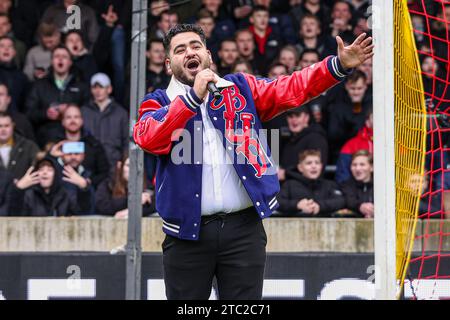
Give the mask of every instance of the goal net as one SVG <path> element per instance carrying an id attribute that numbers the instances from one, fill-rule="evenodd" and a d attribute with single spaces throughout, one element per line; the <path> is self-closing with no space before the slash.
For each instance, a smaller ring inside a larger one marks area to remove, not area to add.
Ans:
<path id="1" fill-rule="evenodd" d="M 395 111 L 395 158 L 396 204 L 396 276 L 403 284 L 413 245 L 421 194 L 420 187 L 424 179 L 424 167 L 426 140 L 426 113 L 420 64 L 416 48 L 416 44 L 412 30 L 412 25 L 406 1 L 394 0 L 394 83 Z"/>
<path id="2" fill-rule="evenodd" d="M 449 294 L 441 290 L 449 291 L 450 285 L 442 281 L 450 278 L 450 225 L 446 220 L 446 212 L 449 212 L 450 171 L 449 160 L 450 124 L 449 111 L 450 93 L 447 89 L 449 82 L 449 47 L 450 1 L 438 0 L 409 0 L 407 5 L 406 1 L 395 1 L 395 54 L 396 138 L 397 220 L 397 277 L 405 286 L 405 296 L 415 299 L 425 299 L 450 298 Z"/>

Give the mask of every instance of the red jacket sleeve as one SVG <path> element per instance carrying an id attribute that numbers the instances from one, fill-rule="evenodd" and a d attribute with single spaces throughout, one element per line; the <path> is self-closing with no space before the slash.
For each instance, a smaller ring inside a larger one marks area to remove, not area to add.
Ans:
<path id="1" fill-rule="evenodd" d="M 324 92 L 345 78 L 348 72 L 344 70 L 336 56 L 330 56 L 322 61 L 300 71 L 295 72 L 289 76 L 281 76 L 275 80 L 271 81 L 267 79 L 257 79 L 255 76 L 246 74 L 245 76 L 251 90 L 257 111 L 259 116 L 262 121 L 268 121 L 286 110 L 300 106 Z"/>
<path id="2" fill-rule="evenodd" d="M 190 118 L 196 114 L 196 108 L 199 107 L 202 101 L 196 97 L 192 90 L 184 96 L 179 96 L 171 102 L 169 106 L 162 106 L 152 94 L 146 97 L 142 103 L 139 110 L 139 119 L 135 125 L 133 134 L 134 140 L 139 146 L 148 152 L 158 155 L 167 154 L 171 151 L 172 141 L 177 141 L 181 133 L 179 129 L 183 129 Z"/>

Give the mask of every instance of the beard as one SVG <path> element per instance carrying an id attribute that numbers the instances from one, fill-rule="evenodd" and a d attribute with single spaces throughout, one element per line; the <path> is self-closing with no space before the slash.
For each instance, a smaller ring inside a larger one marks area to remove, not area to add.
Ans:
<path id="1" fill-rule="evenodd" d="M 211 64 L 208 58 L 204 58 L 206 59 L 201 60 L 200 66 L 198 67 L 198 71 L 194 74 L 192 73 L 188 70 L 182 65 L 177 65 L 171 66 L 172 72 L 176 79 L 180 81 L 182 83 L 191 87 L 193 87 L 195 82 L 195 78 L 198 72 L 199 72 L 205 69 L 210 68 Z"/>

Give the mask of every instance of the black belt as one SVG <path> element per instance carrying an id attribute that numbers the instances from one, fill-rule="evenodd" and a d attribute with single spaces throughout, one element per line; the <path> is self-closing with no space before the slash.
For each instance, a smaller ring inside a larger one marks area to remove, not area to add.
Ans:
<path id="1" fill-rule="evenodd" d="M 206 215 L 201 217 L 201 221 L 202 225 L 206 225 L 210 222 L 217 220 L 221 220 L 222 222 L 222 227 L 223 227 L 225 220 L 232 217 L 241 215 L 246 214 L 256 213 L 256 211 L 254 207 L 253 206 L 242 210 L 228 213 L 223 212 L 219 212 L 211 215 Z"/>

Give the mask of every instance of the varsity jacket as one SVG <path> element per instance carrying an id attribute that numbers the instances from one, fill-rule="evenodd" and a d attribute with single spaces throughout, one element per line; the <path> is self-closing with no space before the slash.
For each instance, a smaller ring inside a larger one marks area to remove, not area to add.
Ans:
<path id="1" fill-rule="evenodd" d="M 348 73 L 341 65 L 337 57 L 331 56 L 322 61 L 289 76 L 282 76 L 275 80 L 269 80 L 242 73 L 227 75 L 216 84 L 223 96 L 218 100 L 209 95 L 207 99 L 207 112 L 214 126 L 223 136 L 223 147 L 233 161 L 233 165 L 255 208 L 261 218 L 268 217 L 278 206 L 276 196 L 280 188 L 270 150 L 265 145 L 265 136 L 258 134 L 262 128 L 261 122 L 266 121 L 291 108 L 297 107 L 322 93 L 345 78 Z M 194 149 L 194 142 L 202 137 L 202 119 L 200 105 L 204 102 L 197 97 L 193 89 L 187 92 L 178 82 L 173 79 L 166 90 L 158 90 L 145 96 L 139 110 L 139 118 L 134 127 L 134 140 L 144 151 L 157 155 L 156 184 L 156 208 L 163 220 L 163 230 L 166 234 L 182 239 L 197 241 L 201 224 L 202 152 Z M 172 150 L 178 154 L 182 151 L 183 162 L 176 157 L 172 157 Z M 180 148 L 179 143 L 191 148 L 189 150 Z"/>

